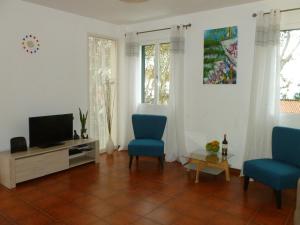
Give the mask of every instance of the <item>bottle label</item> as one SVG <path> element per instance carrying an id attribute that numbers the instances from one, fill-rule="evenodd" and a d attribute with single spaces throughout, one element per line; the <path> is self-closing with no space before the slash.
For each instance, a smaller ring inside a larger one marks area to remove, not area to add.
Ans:
<path id="1" fill-rule="evenodd" d="M 227 156 L 227 144 L 222 144 L 222 155 Z"/>

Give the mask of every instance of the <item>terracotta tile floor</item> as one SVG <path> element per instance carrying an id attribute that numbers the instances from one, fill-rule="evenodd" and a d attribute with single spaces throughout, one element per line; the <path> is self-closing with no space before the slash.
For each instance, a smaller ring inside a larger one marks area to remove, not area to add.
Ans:
<path id="1" fill-rule="evenodd" d="M 113 156 L 101 155 L 100 165 L 91 164 L 85 165 L 17 185 L 17 189 L 9 190 L 0 185 L 0 225 L 14 224 L 29 225 L 129 225 L 212 225 L 238 225 L 242 224 L 257 225 L 292 225 L 292 219 L 296 198 L 294 190 L 285 191 L 283 195 L 283 209 L 278 211 L 275 207 L 275 201 L 272 190 L 262 185 L 252 182 L 247 193 L 243 193 L 243 179 L 233 175 L 230 182 L 226 182 L 223 174 L 216 176 L 201 174 L 199 183 L 195 184 L 193 174 L 188 174 L 179 163 L 166 163 L 163 172 L 159 169 L 157 159 L 141 158 L 137 167 L 134 160 L 132 171 L 128 170 L 128 159 L 127 152 L 116 152 Z"/>

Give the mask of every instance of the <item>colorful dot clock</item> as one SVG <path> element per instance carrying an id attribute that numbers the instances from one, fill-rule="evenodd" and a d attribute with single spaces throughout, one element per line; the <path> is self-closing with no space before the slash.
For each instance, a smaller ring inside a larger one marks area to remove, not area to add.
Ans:
<path id="1" fill-rule="evenodd" d="M 29 54 L 34 54 L 38 52 L 40 48 L 40 44 L 38 38 L 35 36 L 31 34 L 27 34 L 29 35 L 25 35 L 22 39 L 22 46 L 25 51 Z"/>

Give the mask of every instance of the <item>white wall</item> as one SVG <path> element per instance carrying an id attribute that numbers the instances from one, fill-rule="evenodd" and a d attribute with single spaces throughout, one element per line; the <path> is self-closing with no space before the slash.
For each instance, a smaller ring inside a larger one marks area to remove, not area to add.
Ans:
<path id="1" fill-rule="evenodd" d="M 87 33 L 92 33 L 117 39 L 120 37 L 120 27 L 99 21 L 47 8 L 18 0 L 0 0 L 0 102 L 0 150 L 8 149 L 10 138 L 16 136 L 24 136 L 28 139 L 28 116 L 34 116 L 74 112 L 75 118 L 75 128 L 79 129 L 78 114 L 78 106 L 85 110 L 88 106 L 87 59 Z M 179 24 L 193 23 L 187 32 L 186 48 L 185 81 L 185 114 L 187 143 L 190 151 L 202 146 L 208 141 L 216 138 L 221 141 L 223 133 L 227 133 L 230 144 L 230 151 L 236 155 L 232 161 L 233 167 L 241 168 L 244 151 L 252 70 L 255 26 L 255 19 L 251 17 L 252 13 L 261 10 L 268 10 L 272 8 L 288 8 L 299 7 L 299 0 L 271 0 L 262 2 L 175 17 L 144 23 L 121 27 L 123 32 L 132 31 L 140 31 L 161 28 Z M 237 25 L 239 30 L 239 52 L 237 85 L 202 85 L 203 51 L 203 31 L 207 29 L 230 26 Z M 120 103 L 119 108 L 119 131 L 125 130 L 125 126 L 122 122 L 125 116 L 127 100 L 127 86 L 128 76 L 125 72 L 124 49 L 124 42 L 120 39 L 119 46 L 120 73 L 119 78 Z M 21 38 L 28 33 L 37 35 L 41 43 L 41 49 L 36 55 L 30 56 L 21 49 Z M 300 128 L 300 121 L 298 116 L 288 117 L 281 121 L 285 124 Z M 161 38 L 158 33 L 149 38 Z"/>
<path id="2" fill-rule="evenodd" d="M 203 146 L 207 142 L 215 138 L 222 142 L 223 133 L 227 133 L 229 144 L 229 151 L 236 155 L 231 162 L 233 167 L 237 168 L 241 168 L 244 153 L 250 94 L 254 48 L 255 28 L 255 19 L 251 15 L 259 10 L 268 10 L 271 8 L 281 8 L 281 9 L 299 6 L 299 1 L 294 0 L 281 1 L 277 0 L 273 1 L 268 1 L 234 7 L 191 14 L 159 20 L 155 21 L 131 25 L 123 28 L 124 32 L 135 31 L 141 31 L 168 27 L 174 25 L 192 23 L 192 27 L 188 29 L 186 42 L 185 75 L 185 133 L 189 152 Z M 224 27 L 238 25 L 238 58 L 237 85 L 203 85 L 202 79 L 203 55 L 203 36 L 204 30 Z M 121 108 L 126 108 L 126 99 L 121 100 Z M 125 73 L 119 76 L 126 77 Z"/>
<path id="3" fill-rule="evenodd" d="M 88 33 L 94 33 L 106 37 L 118 39 L 120 30 L 118 26 L 36 5 L 18 0 L 0 0 L 0 79 L 0 151 L 9 149 L 9 141 L 11 137 L 20 136 L 24 136 L 28 139 L 28 117 L 35 116 L 68 113 L 73 113 L 75 117 L 74 124 L 75 128 L 79 130 L 78 107 L 86 110 L 88 106 L 88 76 L 87 37 Z M 21 46 L 21 41 L 24 35 L 31 33 L 39 38 L 41 44 L 41 48 L 37 55 L 29 55 L 25 53 Z"/>

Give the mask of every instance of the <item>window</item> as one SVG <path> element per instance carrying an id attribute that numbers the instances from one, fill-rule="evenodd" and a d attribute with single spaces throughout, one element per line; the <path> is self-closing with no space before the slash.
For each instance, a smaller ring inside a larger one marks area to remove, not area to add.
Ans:
<path id="1" fill-rule="evenodd" d="M 156 104 L 167 105 L 169 97 L 170 73 L 170 43 L 160 43 L 158 44 L 151 44 L 142 46 L 142 102 L 150 104 Z"/>
<path id="2" fill-rule="evenodd" d="M 300 28 L 295 30 L 287 30 L 281 31 L 280 46 L 281 62 L 280 60 L 281 65 L 280 78 L 280 93 L 281 105 L 280 103 L 281 112 L 290 113 L 300 113 L 300 71 L 299 67 L 300 63 Z"/>

